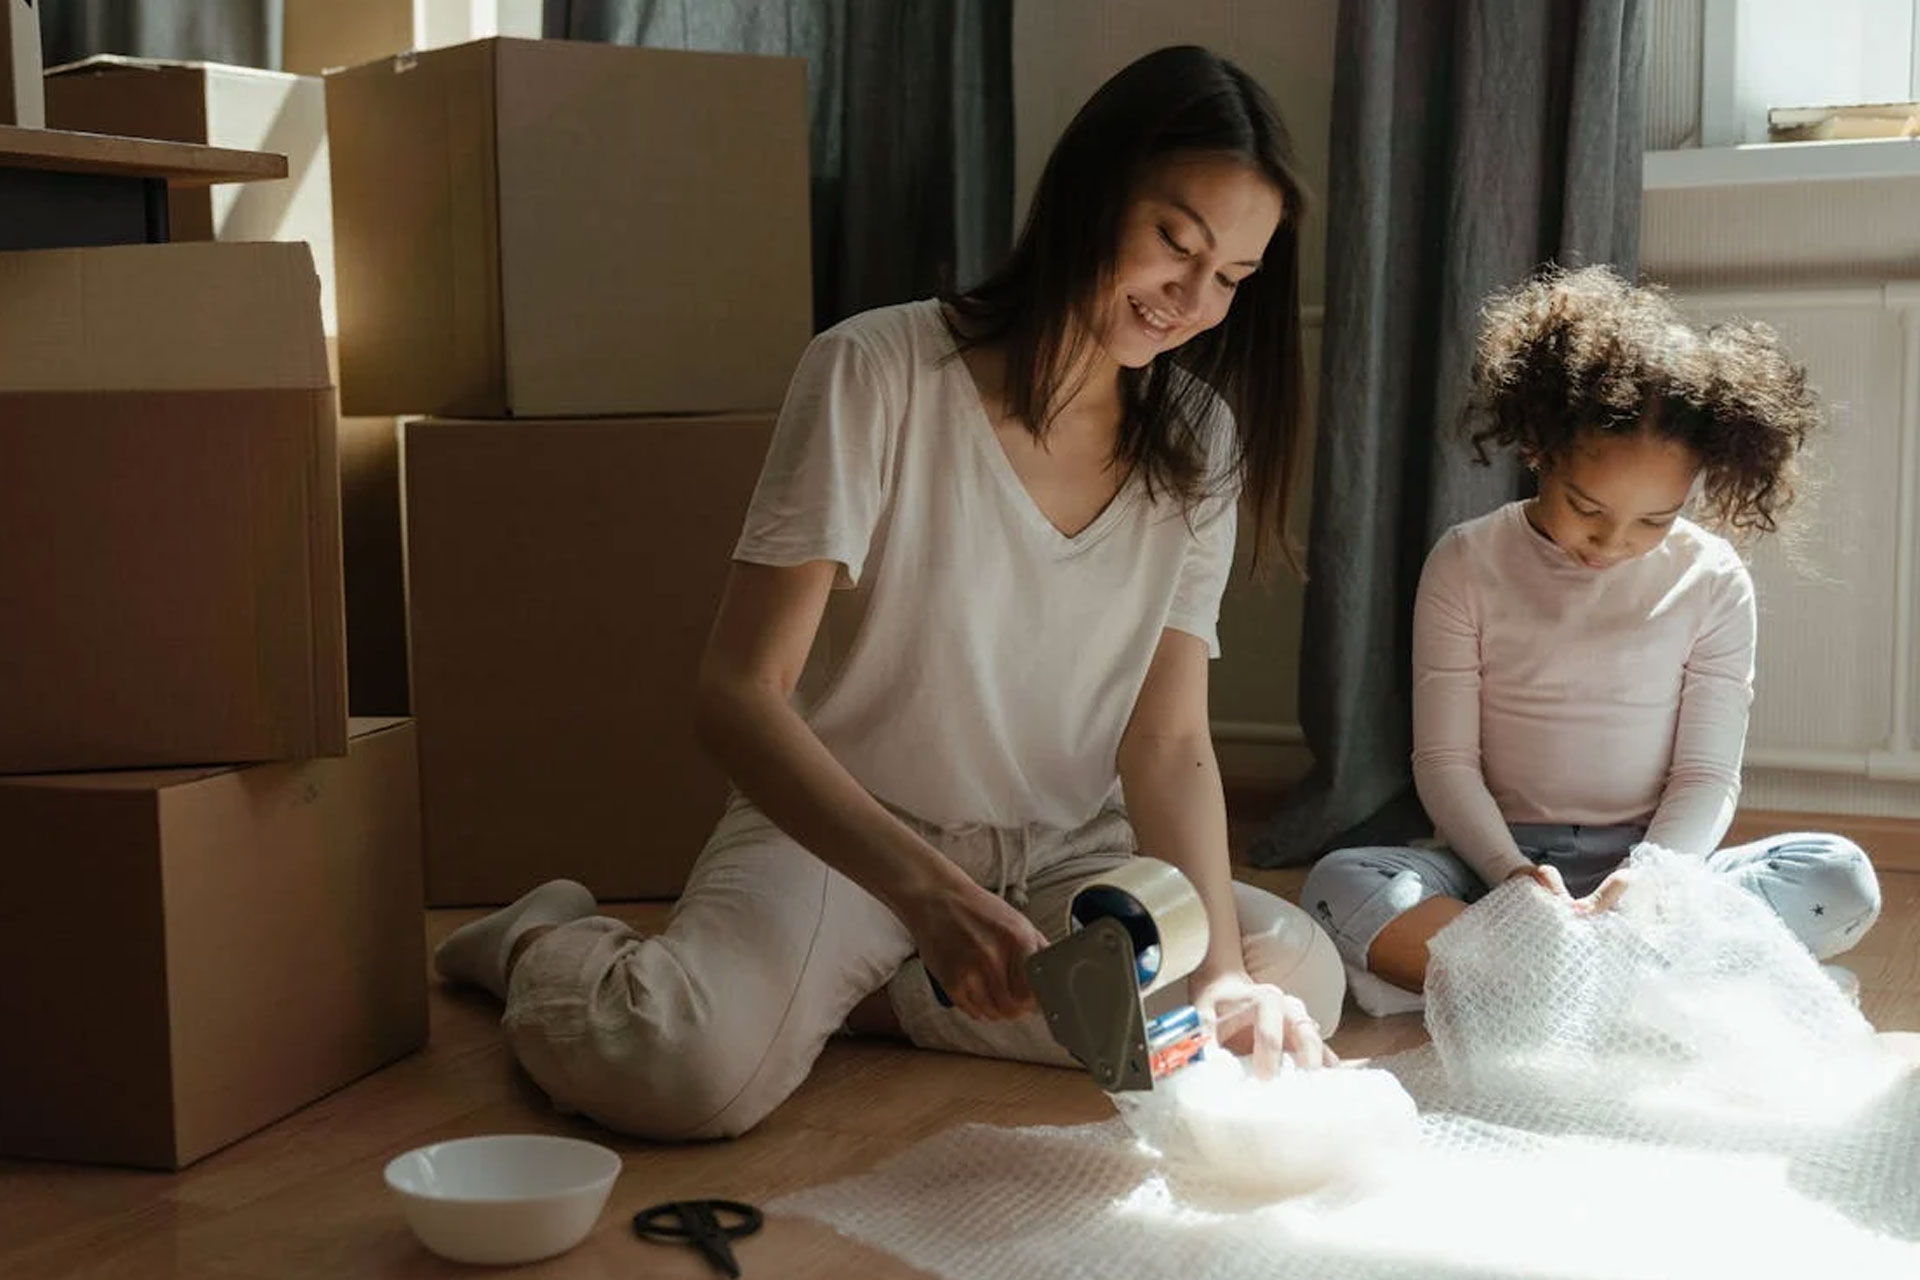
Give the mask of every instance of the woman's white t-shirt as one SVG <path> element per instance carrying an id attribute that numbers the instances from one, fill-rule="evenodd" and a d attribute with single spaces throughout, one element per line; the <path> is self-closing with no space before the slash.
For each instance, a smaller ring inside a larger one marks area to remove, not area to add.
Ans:
<path id="1" fill-rule="evenodd" d="M 1237 494 L 1225 483 L 1188 515 L 1171 495 L 1150 499 L 1137 475 L 1087 528 L 1069 538 L 1047 519 L 1018 479 L 934 300 L 865 312 L 816 337 L 792 379 L 734 559 L 777 567 L 827 559 L 840 564 L 831 667 L 804 713 L 814 732 L 865 787 L 883 801 L 936 824 L 1075 827 L 1095 816 L 1117 789 L 1117 749 L 1164 627 L 1195 634 L 1217 657 L 1216 617 L 1233 556 Z M 1223 474 L 1233 452 L 1230 415 L 1217 400 L 1205 433 L 1215 476 Z"/>

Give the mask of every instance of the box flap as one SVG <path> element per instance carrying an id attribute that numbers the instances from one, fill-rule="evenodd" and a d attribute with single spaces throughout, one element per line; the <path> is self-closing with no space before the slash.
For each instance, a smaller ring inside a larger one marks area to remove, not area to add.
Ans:
<path id="1" fill-rule="evenodd" d="M 0 253 L 0 391 L 54 391 L 316 389 L 330 386 L 322 334 L 319 281 L 306 243 L 191 243 Z"/>

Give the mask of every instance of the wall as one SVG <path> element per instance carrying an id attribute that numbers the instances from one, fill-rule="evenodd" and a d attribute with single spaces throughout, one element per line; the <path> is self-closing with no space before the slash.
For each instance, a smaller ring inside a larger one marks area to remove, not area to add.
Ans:
<path id="1" fill-rule="evenodd" d="M 1325 198 L 1337 0 L 1018 0 L 1015 6 L 1016 209 L 1023 211 L 1051 146 L 1075 111 L 1107 77 L 1134 58 L 1170 43 L 1204 44 L 1240 64 L 1272 93 L 1292 133 L 1309 185 Z M 1221 631 L 1223 658 L 1212 666 L 1212 708 L 1224 772 L 1234 779 L 1271 780 L 1297 776 L 1307 762 L 1298 742 L 1296 691 L 1302 587 L 1282 565 L 1260 583 L 1248 582 L 1243 565 L 1224 604 Z M 1309 317 L 1307 359 L 1310 395 L 1319 367 L 1318 321 L 1324 300 L 1324 221 L 1316 214 L 1305 225 L 1302 298 Z"/>

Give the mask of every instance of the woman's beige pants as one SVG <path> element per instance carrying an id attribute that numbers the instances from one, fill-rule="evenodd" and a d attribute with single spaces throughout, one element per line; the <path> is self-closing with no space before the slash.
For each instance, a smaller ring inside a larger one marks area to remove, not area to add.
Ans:
<path id="1" fill-rule="evenodd" d="M 664 932 L 648 938 L 612 918 L 591 918 L 555 928 L 527 947 L 512 974 L 503 1024 L 521 1064 L 558 1105 L 617 1130 L 656 1140 L 735 1136 L 753 1127 L 800 1086 L 827 1041 L 861 999 L 885 986 L 905 1034 L 921 1047 L 1072 1066 L 1037 1014 L 1002 1022 L 979 1022 L 936 1002 L 906 927 L 876 899 L 798 845 L 737 795 L 700 858 Z M 1073 832 L 1037 827 L 940 829 L 904 818 L 974 879 L 1024 911 L 1049 938 L 1063 935 L 1072 888 L 1134 855 L 1133 834 L 1124 814 L 1113 809 Z M 1234 885 L 1247 971 L 1298 996 L 1328 1035 L 1336 1026 L 1344 993 L 1344 971 L 1331 941 L 1303 911 L 1263 889 Z M 1184 999 L 1183 983 L 1160 994 Z"/>

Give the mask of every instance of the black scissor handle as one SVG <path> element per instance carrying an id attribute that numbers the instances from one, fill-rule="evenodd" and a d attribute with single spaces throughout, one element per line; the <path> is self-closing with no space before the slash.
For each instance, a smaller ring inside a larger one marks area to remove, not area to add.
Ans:
<path id="1" fill-rule="evenodd" d="M 763 1225 L 762 1213 L 754 1206 L 730 1200 L 704 1199 L 691 1201 L 663 1203 L 641 1211 L 633 1218 L 633 1230 L 643 1237 L 676 1241 L 690 1241 L 712 1234 L 728 1239 L 735 1239 L 756 1233 Z"/>

